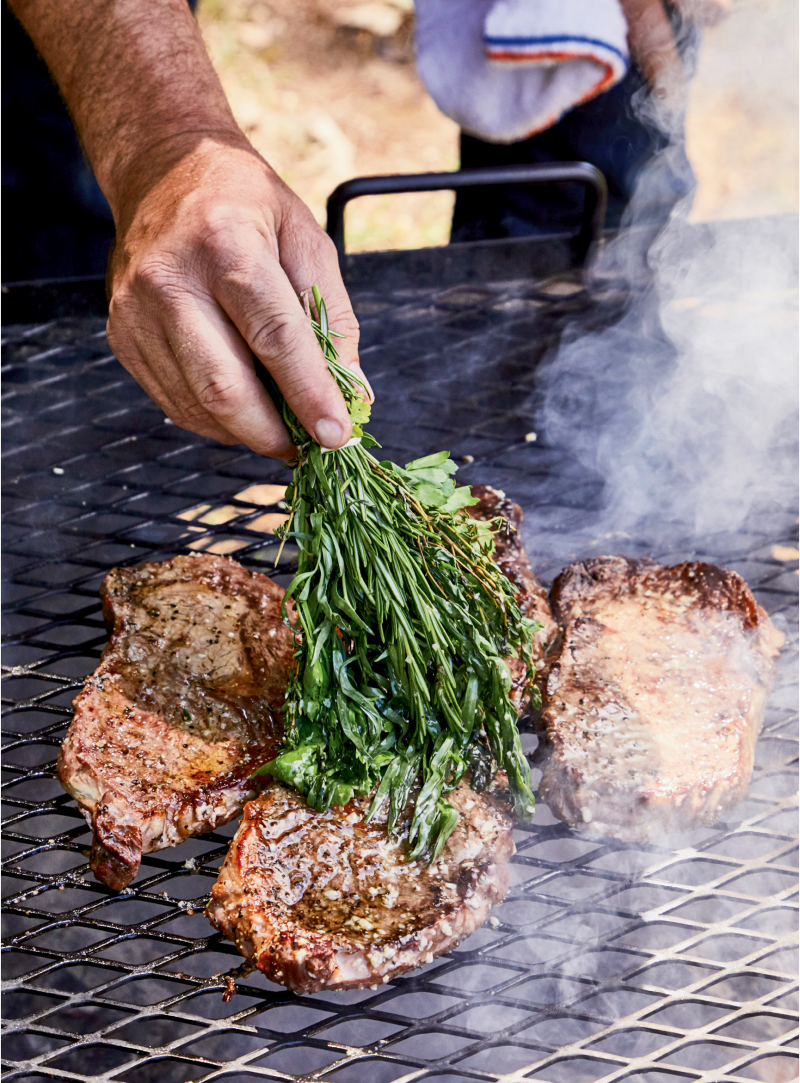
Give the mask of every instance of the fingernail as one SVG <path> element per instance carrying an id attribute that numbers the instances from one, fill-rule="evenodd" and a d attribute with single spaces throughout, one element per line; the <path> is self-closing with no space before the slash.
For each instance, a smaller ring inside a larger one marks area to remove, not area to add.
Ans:
<path id="1" fill-rule="evenodd" d="M 322 446 L 330 449 L 337 448 L 344 442 L 345 435 L 343 427 L 337 420 L 328 418 L 322 418 L 316 423 L 315 430 L 316 441 Z"/>

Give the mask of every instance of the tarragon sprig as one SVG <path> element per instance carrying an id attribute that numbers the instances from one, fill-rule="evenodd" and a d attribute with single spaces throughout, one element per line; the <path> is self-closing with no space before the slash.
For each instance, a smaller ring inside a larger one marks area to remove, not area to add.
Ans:
<path id="1" fill-rule="evenodd" d="M 299 455 L 286 497 L 291 516 L 281 535 L 298 545 L 298 570 L 285 595 L 293 602 L 298 640 L 295 671 L 286 693 L 284 747 L 278 756 L 259 770 L 300 789 L 311 806 L 320 810 L 374 791 L 369 819 L 388 801 L 388 828 L 391 832 L 413 792 L 415 804 L 410 827 L 410 860 L 427 852 L 433 861 L 458 822 L 458 814 L 445 798 L 486 745 L 497 765 L 507 772 L 518 818 L 529 821 L 534 809 L 529 766 L 521 749 L 505 656 L 518 653 L 526 664 L 529 684 L 534 674 L 530 645 L 537 624 L 521 615 L 511 585 L 493 561 L 493 525 L 470 519 L 462 509 L 475 502 L 467 486 L 456 488 L 454 464 L 445 451 L 400 466 L 370 454 L 377 443 L 363 428 L 371 411 L 360 379 L 338 360 L 324 302 L 315 286 L 312 324 L 331 371 L 347 403 L 356 443 L 328 452 L 311 438 L 274 385 L 271 390 Z"/>

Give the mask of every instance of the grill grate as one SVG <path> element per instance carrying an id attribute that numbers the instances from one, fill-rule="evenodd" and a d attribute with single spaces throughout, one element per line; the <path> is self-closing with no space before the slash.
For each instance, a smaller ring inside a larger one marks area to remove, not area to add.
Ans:
<path id="1" fill-rule="evenodd" d="M 94 880 L 87 867 L 90 832 L 54 776 L 54 760 L 70 719 L 70 702 L 96 664 L 106 638 L 96 589 L 110 566 L 172 556 L 188 546 L 226 552 L 283 580 L 288 563 L 271 572 L 278 546 L 272 537 L 286 470 L 241 449 L 221 448 L 169 425 L 110 356 L 100 319 L 82 318 L 7 329 L 5 351 L 5 571 L 4 596 L 5 1062 L 9 1080 L 118 1080 L 130 1083 L 301 1078 L 342 1083 L 540 1079 L 554 1083 L 788 1080 L 796 1077 L 796 637 L 787 641 L 747 797 L 723 824 L 649 845 L 585 839 L 555 821 L 542 803 L 531 828 L 518 830 L 510 896 L 462 948 L 381 989 L 296 997 L 257 974 L 238 977 L 233 1000 L 222 1003 L 223 975 L 242 960 L 208 925 L 201 910 L 236 825 L 145 857 L 135 883 L 119 896 Z M 527 539 L 545 579 L 589 545 L 583 528 L 599 504 L 603 483 L 561 449 L 524 439 L 534 425 L 533 373 L 569 322 L 595 328 L 619 318 L 625 295 L 611 284 L 590 297 L 570 280 L 357 295 L 365 364 L 378 396 L 374 428 L 388 455 L 401 462 L 442 447 L 472 458 L 463 479 L 500 485 L 528 510 Z M 682 549 L 631 538 L 625 549 L 675 561 L 693 552 L 741 569 L 775 620 L 793 621 L 797 577 L 769 555 L 774 544 L 792 545 L 794 517 L 754 524 L 738 538 L 693 540 Z M 536 548 L 546 507 L 547 552 Z M 668 348 L 649 334 L 648 351 Z"/>

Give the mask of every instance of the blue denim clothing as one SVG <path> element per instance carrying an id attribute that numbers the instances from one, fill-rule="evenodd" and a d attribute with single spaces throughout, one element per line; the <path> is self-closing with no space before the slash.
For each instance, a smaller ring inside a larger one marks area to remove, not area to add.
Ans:
<path id="1" fill-rule="evenodd" d="M 103 274 L 115 234 L 110 209 L 83 154 L 68 113 L 58 91 L 26 33 L 4 1 L 2 16 L 2 181 L 3 187 L 2 278 L 5 282 L 39 278 Z M 609 187 L 608 227 L 618 226 L 642 169 L 667 147 L 667 137 L 635 115 L 632 103 L 647 92 L 640 73 L 633 67 L 619 85 L 567 114 L 552 128 L 521 142 L 505 146 L 487 143 L 468 135 L 461 135 L 461 166 L 465 168 L 527 162 L 590 161 L 605 174 Z M 583 193 L 578 187 L 514 189 L 498 188 L 460 191 L 454 209 L 452 241 L 572 231 L 580 221 Z M 649 201 L 651 215 L 667 217 L 673 206 L 693 191 L 694 177 L 682 146 L 673 144 L 661 162 Z M 683 35 L 681 49 L 690 58 L 697 37 Z"/>
<path id="2" fill-rule="evenodd" d="M 656 227 L 666 221 L 674 205 L 694 193 L 695 178 L 686 154 L 682 133 L 669 136 L 644 117 L 643 103 L 651 91 L 639 70 L 633 65 L 622 81 L 608 91 L 573 109 L 552 127 L 525 140 L 507 145 L 492 144 L 461 132 L 461 169 L 519 164 L 588 161 L 605 175 L 609 192 L 606 228 L 618 228 L 644 169 L 648 166 L 647 201 L 640 220 Z M 579 185 L 563 185 L 554 187 L 465 189 L 458 192 L 453 215 L 451 242 L 578 231 L 585 192 Z M 686 75 L 692 76 L 700 35 L 682 22 L 676 10 L 668 8 Z"/>

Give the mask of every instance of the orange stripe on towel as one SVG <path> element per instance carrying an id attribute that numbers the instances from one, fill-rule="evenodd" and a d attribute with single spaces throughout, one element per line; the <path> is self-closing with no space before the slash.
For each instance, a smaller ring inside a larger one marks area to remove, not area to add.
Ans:
<path id="1" fill-rule="evenodd" d="M 561 61 L 576 59 L 590 59 L 600 66 L 604 72 L 604 76 L 566 111 L 548 118 L 542 123 L 529 130 L 525 135 L 517 137 L 514 141 L 520 141 L 546 130 L 556 124 L 560 118 L 573 108 L 590 100 L 610 87 L 614 81 L 614 68 L 609 62 L 594 55 L 583 53 L 551 52 L 536 53 L 536 57 L 544 57 Z M 532 55 L 508 52 L 492 54 L 489 58 L 510 61 L 530 61 Z"/>
<path id="2" fill-rule="evenodd" d="M 588 91 L 576 104 L 581 104 L 607 89 L 614 79 L 614 68 L 609 62 L 595 55 L 583 53 L 553 52 L 539 52 L 535 54 L 508 51 L 501 53 L 490 53 L 487 59 L 516 62 L 523 64 L 540 59 L 554 60 L 560 62 L 572 60 L 591 60 L 603 69 L 604 73 L 603 78 Z"/>

